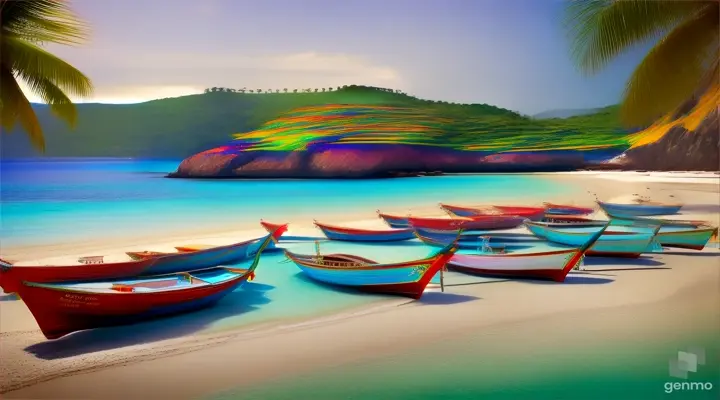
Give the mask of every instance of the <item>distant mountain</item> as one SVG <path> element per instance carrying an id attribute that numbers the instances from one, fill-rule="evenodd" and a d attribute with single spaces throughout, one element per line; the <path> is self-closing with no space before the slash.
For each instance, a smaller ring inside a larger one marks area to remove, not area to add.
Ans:
<path id="1" fill-rule="evenodd" d="M 559 109 L 546 111 L 533 115 L 532 118 L 537 119 L 551 119 L 558 118 L 563 119 L 575 116 L 579 116 L 592 114 L 597 112 L 603 108 L 590 108 L 588 109 Z"/>

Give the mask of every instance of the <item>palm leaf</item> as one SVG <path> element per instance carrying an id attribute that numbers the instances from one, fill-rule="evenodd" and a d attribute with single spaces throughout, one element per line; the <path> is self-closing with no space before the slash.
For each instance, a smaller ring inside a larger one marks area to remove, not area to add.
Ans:
<path id="1" fill-rule="evenodd" d="M 697 13 L 676 27 L 651 50 L 634 72 L 626 86 L 621 112 L 621 116 L 626 123 L 637 126 L 645 124 L 677 108 L 686 100 L 696 94 L 698 89 L 714 68 L 717 61 L 718 47 L 719 10 L 718 3 L 705 3 L 704 7 Z"/>
<path id="2" fill-rule="evenodd" d="M 691 1 L 629 0 L 618 1 L 606 0 L 580 0 L 571 2 L 566 10 L 566 26 L 572 42 L 572 52 L 582 70 L 586 72 L 595 73 L 604 67 L 611 60 L 631 47 L 651 39 L 656 39 L 676 26 L 687 17 L 695 14 L 709 2 L 705 1 Z"/>
<path id="3" fill-rule="evenodd" d="M 88 77 L 71 65 L 36 45 L 13 37 L 3 37 L 0 50 L 6 55 L 2 61 L 14 71 L 16 75 L 27 82 L 31 86 L 39 80 L 46 79 L 63 90 L 80 97 L 86 97 L 92 93 L 93 87 Z"/>
<path id="4" fill-rule="evenodd" d="M 8 35 L 18 37 L 33 42 L 47 42 L 70 45 L 82 43 L 87 36 L 89 28 L 73 14 L 66 1 L 54 0 L 34 0 L 22 1 L 0 0 L 0 22 L 3 36 Z"/>
<path id="5" fill-rule="evenodd" d="M 41 126 L 30 103 L 22 91 L 11 71 L 3 65 L 0 65 L 0 87 L 2 87 L 2 108 L 0 112 L 2 119 L 2 125 L 4 129 L 9 132 L 18 120 L 30 138 L 33 146 L 42 151 L 46 148 Z"/>

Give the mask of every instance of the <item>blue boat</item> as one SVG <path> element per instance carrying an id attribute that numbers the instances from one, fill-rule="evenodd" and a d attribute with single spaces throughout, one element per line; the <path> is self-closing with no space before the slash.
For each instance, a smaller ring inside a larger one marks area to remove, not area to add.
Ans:
<path id="1" fill-rule="evenodd" d="M 283 225 L 273 233 L 263 237 L 223 246 L 199 245 L 176 246 L 177 252 L 159 252 L 153 251 L 127 252 L 126 254 L 135 260 L 154 259 L 155 261 L 142 275 L 154 275 L 188 271 L 236 263 L 254 257 L 269 237 L 273 243 L 286 231 L 288 225 Z"/>
<path id="2" fill-rule="evenodd" d="M 322 231 L 325 236 L 330 240 L 364 242 L 384 242 L 409 240 L 414 238 L 413 229 L 409 228 L 401 229 L 394 229 L 376 230 L 353 228 L 335 226 L 321 223 L 314 221 L 315 226 Z"/>
<path id="3" fill-rule="evenodd" d="M 308 255 L 296 254 L 285 250 L 286 256 L 292 261 L 309 277 L 320 282 L 335 285 L 355 288 L 363 291 L 399 295 L 419 299 L 433 276 L 445 266 L 457 249 L 453 244 L 442 249 L 432 256 L 422 259 L 405 262 L 382 264 L 372 260 L 358 256 L 345 254 L 320 254 L 318 242 L 317 251 L 315 255 Z"/>
<path id="4" fill-rule="evenodd" d="M 622 224 L 623 221 L 612 220 L 614 226 L 609 231 L 610 235 L 614 232 L 619 233 L 626 232 L 643 232 L 647 233 L 656 232 L 654 240 L 664 247 L 671 247 L 695 250 L 702 250 L 711 239 L 717 232 L 717 228 L 707 226 L 696 228 L 692 225 L 678 226 L 680 225 L 666 226 L 657 225 L 653 226 L 632 224 Z M 597 232 L 598 228 L 570 228 L 562 230 L 566 232 L 583 232 L 588 233 Z"/>
<path id="5" fill-rule="evenodd" d="M 641 232 L 623 231 L 606 231 L 587 252 L 587 256 L 609 256 L 614 257 L 637 258 L 643 253 L 652 252 L 662 252 L 662 247 L 655 237 L 659 227 L 653 230 L 645 229 Z M 590 239 L 600 229 L 592 228 L 564 229 L 552 228 L 533 222 L 527 221 L 525 226 L 534 234 L 551 242 L 569 246 L 580 247 Z"/>
<path id="6" fill-rule="evenodd" d="M 610 217 L 632 217 L 645 216 L 668 215 L 677 214 L 683 206 L 682 204 L 667 204 L 645 201 L 632 204 L 608 203 L 600 201 L 596 201 L 603 211 Z"/>
<path id="7" fill-rule="evenodd" d="M 387 224 L 392 228 L 410 228 L 411 226 L 407 217 L 400 216 L 383 213 L 378 210 L 376 210 L 378 217 L 382 219 Z"/>

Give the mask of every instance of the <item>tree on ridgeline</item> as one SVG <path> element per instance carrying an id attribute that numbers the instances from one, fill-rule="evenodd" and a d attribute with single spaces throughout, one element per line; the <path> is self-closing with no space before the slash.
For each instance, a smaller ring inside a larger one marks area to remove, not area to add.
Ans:
<path id="1" fill-rule="evenodd" d="M 18 123 L 28 136 L 34 148 L 44 152 L 45 148 L 44 133 L 30 102 L 17 81 L 22 80 L 43 102 L 47 103 L 55 115 L 66 122 L 69 126 L 74 127 L 77 121 L 77 110 L 68 94 L 80 97 L 89 97 L 93 91 L 92 81 L 81 72 L 66 62 L 43 49 L 42 45 L 50 43 L 65 45 L 74 45 L 81 44 L 87 36 L 88 28 L 72 11 L 64 1 L 56 0 L 34 1 L 18 1 L 0 0 L 0 113 L 3 131 L 10 132 Z"/>
<path id="2" fill-rule="evenodd" d="M 287 90 L 289 89 L 285 88 L 283 89 L 284 93 L 287 93 L 289 91 Z"/>
<path id="3" fill-rule="evenodd" d="M 206 94 L 210 92 L 210 90 L 211 89 L 208 88 L 204 89 L 204 93 L 206 93 Z"/>
<path id="4" fill-rule="evenodd" d="M 568 4 L 567 11 L 568 32 L 573 40 L 572 51 L 577 63 L 583 71 L 593 74 L 605 68 L 609 62 L 636 45 L 660 37 L 632 74 L 626 85 L 620 111 L 623 122 L 629 126 L 644 126 L 663 116 L 675 111 L 690 98 L 703 94 L 719 93 L 720 85 L 717 80 L 720 75 L 720 41 L 718 35 L 720 28 L 720 1 L 641 0 L 615 1 L 579 0 Z"/>
<path id="5" fill-rule="evenodd" d="M 316 89 L 315 87 L 314 92 L 317 93 L 318 91 L 317 87 Z"/>
<path id="6" fill-rule="evenodd" d="M 262 93 L 262 89 L 256 89 L 256 93 Z"/>
<path id="7" fill-rule="evenodd" d="M 238 90 L 240 93 L 245 93 L 247 89 L 246 88 L 243 88 Z"/>
<path id="8" fill-rule="evenodd" d="M 293 93 L 297 93 L 298 89 L 294 89 L 293 92 Z"/>

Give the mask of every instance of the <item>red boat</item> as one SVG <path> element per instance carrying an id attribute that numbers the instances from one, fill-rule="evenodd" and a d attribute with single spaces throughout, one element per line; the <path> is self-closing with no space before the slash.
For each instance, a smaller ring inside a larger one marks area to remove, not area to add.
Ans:
<path id="1" fill-rule="evenodd" d="M 546 209 L 543 207 L 529 207 L 507 206 L 492 206 L 501 212 L 506 215 L 512 215 L 521 216 L 529 219 L 535 221 L 543 220 L 542 219 L 545 215 Z"/>
<path id="2" fill-rule="evenodd" d="M 445 230 L 455 230 L 462 229 L 466 231 L 471 230 L 487 230 L 510 229 L 515 228 L 523 224 L 526 218 L 517 216 L 495 215 L 489 215 L 485 216 L 461 217 L 455 218 L 423 217 L 408 217 L 408 221 L 413 227 L 418 228 Z"/>
<path id="3" fill-rule="evenodd" d="M 536 207 L 507 207 L 501 206 L 479 207 L 472 207 L 458 206 L 440 203 L 440 207 L 452 216 L 464 217 L 473 218 L 471 217 L 496 215 L 506 216 L 519 216 L 530 219 L 534 221 L 539 221 L 545 216 L 545 209 Z"/>
<path id="4" fill-rule="evenodd" d="M 39 282 L 52 282 L 107 279 L 140 275 L 155 263 L 157 259 L 147 259 L 108 263 L 101 262 L 101 257 L 83 257 L 78 260 L 78 264 L 61 266 L 18 266 L 8 261 L 0 260 L 0 285 L 5 293 L 16 293 L 22 281 Z"/>
<path id="5" fill-rule="evenodd" d="M 245 281 L 252 279 L 262 252 L 274 239 L 269 234 L 262 243 L 255 256 L 254 261 L 248 269 L 217 267 L 189 272 L 122 280 L 66 283 L 46 283 L 22 282 L 17 293 L 31 311 L 46 339 L 56 339 L 76 331 L 137 322 L 155 317 L 194 310 L 212 305 Z"/>
<path id="6" fill-rule="evenodd" d="M 80 257 L 78 264 L 61 266 L 53 265 L 30 266 L 16 265 L 7 261 L 0 260 L 0 286 L 7 293 L 15 293 L 23 281 L 39 283 L 47 283 L 69 281 L 87 281 L 113 279 L 145 275 L 154 275 L 181 272 L 206 268 L 249 258 L 255 253 L 262 243 L 263 238 L 249 240 L 226 246 L 219 246 L 191 251 L 180 251 L 176 253 L 146 252 L 129 252 L 128 255 L 134 260 L 121 262 L 106 263 L 103 256 Z M 277 228 L 268 238 L 275 240 L 285 233 L 287 226 Z"/>

